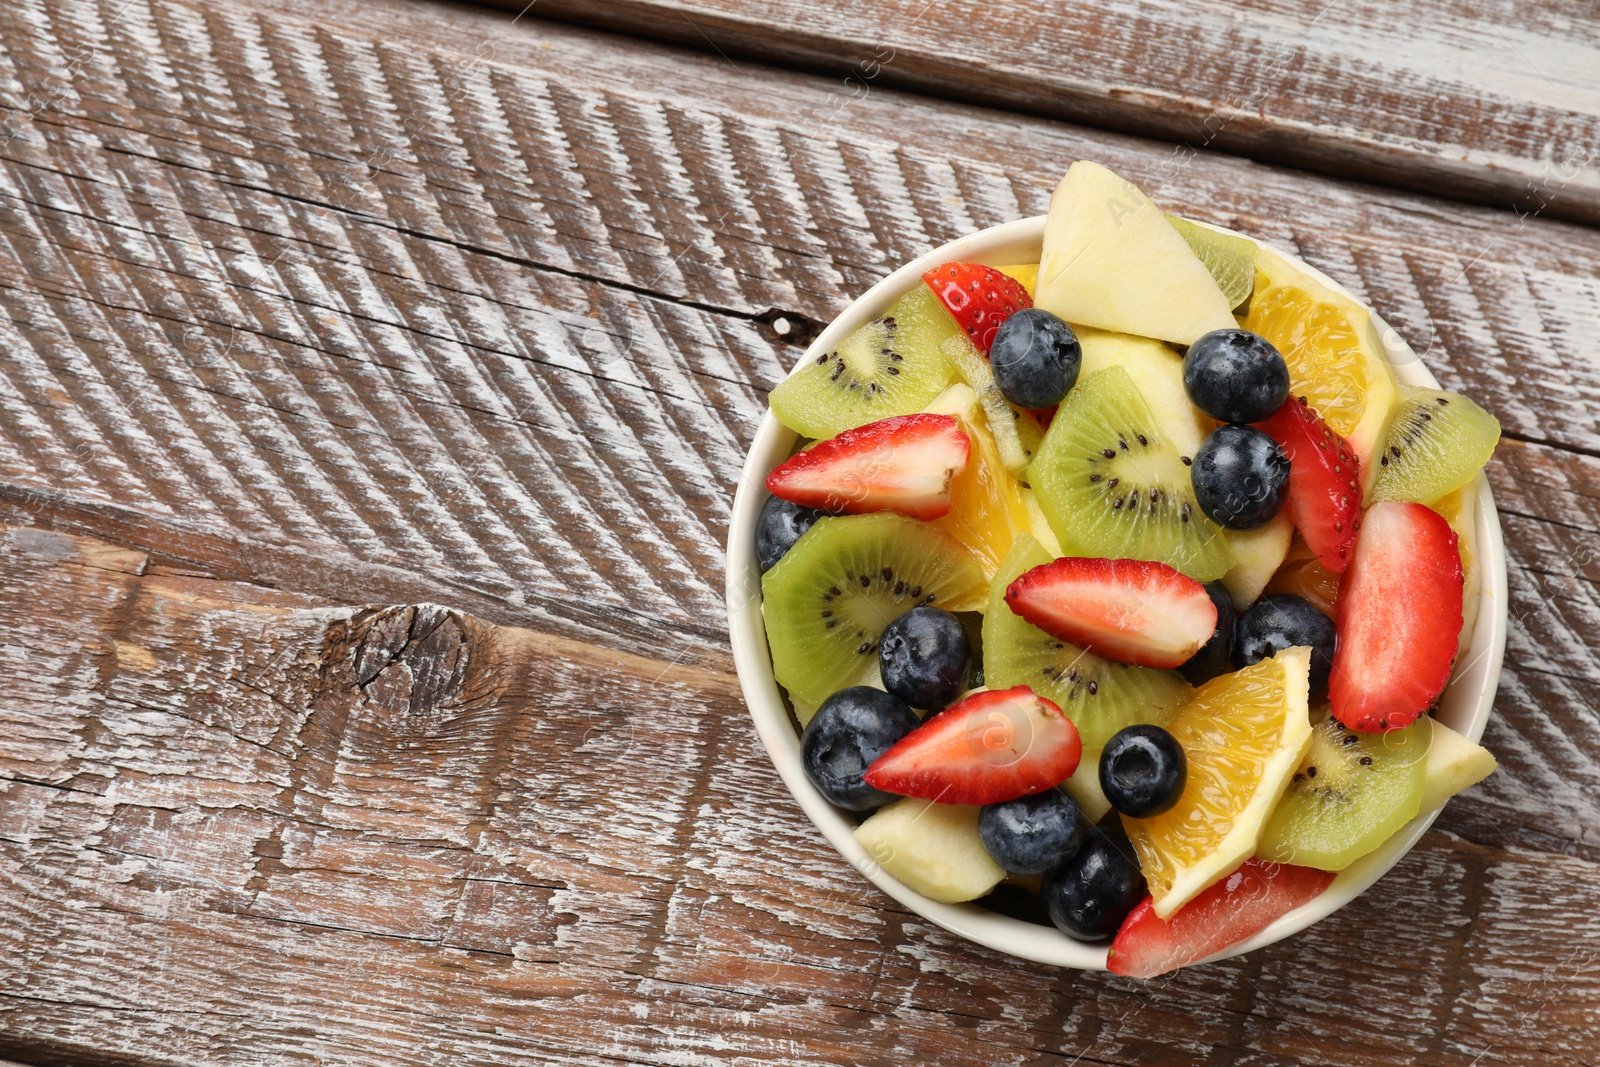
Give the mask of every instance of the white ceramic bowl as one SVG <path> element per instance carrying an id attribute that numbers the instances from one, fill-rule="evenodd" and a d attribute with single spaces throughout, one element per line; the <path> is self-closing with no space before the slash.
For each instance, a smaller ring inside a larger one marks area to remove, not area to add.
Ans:
<path id="1" fill-rule="evenodd" d="M 768 473 L 791 454 L 798 436 L 780 424 L 769 409 L 760 424 L 742 473 L 733 507 L 726 578 L 731 646 L 742 689 L 758 732 L 786 786 L 815 825 L 842 856 L 887 894 L 931 922 L 980 944 L 1024 959 L 1082 969 L 1105 969 L 1107 946 L 1078 943 L 1057 931 L 1003 915 L 974 904 L 945 904 L 930 900 L 886 874 L 852 836 L 856 818 L 828 803 L 804 776 L 798 735 L 773 674 L 762 614 L 759 567 L 754 555 L 754 533 Z M 1438 719 L 1476 741 L 1487 723 L 1500 672 L 1507 625 L 1505 560 L 1498 515 L 1486 482 L 1479 474 L 1476 522 L 1482 581 L 1479 609 L 1469 652 L 1463 657 L 1439 704 Z M 1045 219 L 1043 215 L 997 226 L 953 241 L 900 268 L 857 299 L 824 330 L 796 365 L 803 365 L 881 313 L 934 266 L 956 260 L 998 265 L 1039 261 Z M 1298 932 L 1352 901 L 1399 861 L 1431 824 L 1437 812 L 1419 816 L 1382 846 L 1340 874 L 1327 891 L 1250 938 L 1211 957 L 1216 960 L 1250 951 Z M 1438 382 L 1404 341 L 1374 313 L 1374 320 L 1400 381 L 1435 388 Z M 1332 290 L 1351 296 L 1341 285 L 1294 257 L 1274 249 Z"/>

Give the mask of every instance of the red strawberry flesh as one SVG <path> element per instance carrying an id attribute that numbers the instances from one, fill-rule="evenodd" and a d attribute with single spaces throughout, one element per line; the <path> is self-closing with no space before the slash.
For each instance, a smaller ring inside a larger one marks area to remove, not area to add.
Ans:
<path id="1" fill-rule="evenodd" d="M 1031 300 L 1021 284 L 993 267 L 975 263 L 951 262 L 924 273 L 923 280 L 980 351 L 987 358 L 999 325 L 1015 311 L 1032 306 Z"/>
<path id="2" fill-rule="evenodd" d="M 1352 561 L 1341 580 L 1336 621 L 1337 643 L 1328 686 L 1332 713 L 1345 727 L 1364 732 L 1384 732 L 1406 727 L 1433 704 L 1449 679 L 1463 620 L 1463 574 L 1457 536 L 1442 516 L 1420 503 L 1383 502 L 1368 509 Z"/>
<path id="3" fill-rule="evenodd" d="M 1347 442 L 1327 425 L 1302 397 L 1291 397 L 1275 414 L 1257 425 L 1279 444 L 1291 465 L 1288 494 L 1283 508 L 1323 567 L 1333 573 L 1342 573 L 1349 563 L 1361 522 L 1361 494 L 1358 458 Z"/>
<path id="4" fill-rule="evenodd" d="M 848 430 L 790 458 L 770 473 L 766 483 L 771 494 L 800 505 L 835 513 L 860 514 L 890 509 L 925 521 L 947 515 L 951 501 L 951 480 L 967 466 L 971 441 L 952 415 L 920 413 L 889 418 Z"/>
<path id="5" fill-rule="evenodd" d="M 1277 919 L 1321 894 L 1334 879 L 1335 874 L 1304 867 L 1274 864 L 1250 858 L 1240 868 L 1187 903 L 1167 921 L 1156 916 L 1149 896 L 1126 917 L 1110 949 L 1107 966 L 1112 972 L 1132 977 L 1150 978 L 1206 958 L 1261 931 Z"/>
<path id="6" fill-rule="evenodd" d="M 1140 560 L 1067 557 L 1036 567 L 1016 578 L 1004 596 L 1012 611 L 1055 637 L 1120 662 L 1160 668 L 1177 667 L 1193 656 L 1211 638 L 1217 623 L 1217 609 L 1202 584 L 1164 563 Z"/>
<path id="7" fill-rule="evenodd" d="M 1083 751 L 1077 729 L 1056 704 L 1035 694 L 1028 686 L 1018 686 L 1010 689 L 977 693 L 933 716 L 883 754 L 863 776 L 868 785 L 888 792 L 952 804 L 991 804 L 1041 792 L 1069 778 L 1077 768 Z"/>

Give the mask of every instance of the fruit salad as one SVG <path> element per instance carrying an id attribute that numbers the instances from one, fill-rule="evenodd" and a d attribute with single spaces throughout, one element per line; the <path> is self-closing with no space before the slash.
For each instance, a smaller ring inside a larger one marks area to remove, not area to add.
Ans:
<path id="1" fill-rule="evenodd" d="M 1110 970 L 1145 978 L 1203 959 L 1248 937 L 1323 892 L 1347 867 L 1496 768 L 1491 754 L 1430 716 L 1472 634 L 1480 585 L 1474 535 L 1478 475 L 1500 438 L 1496 419 L 1464 395 L 1398 383 L 1367 310 L 1256 242 L 1164 213 L 1138 189 L 1096 162 L 1075 162 L 1053 193 L 1038 264 L 945 263 L 831 350 L 815 351 L 769 397 L 774 415 L 803 440 L 770 474 L 755 536 L 772 669 L 795 713 L 805 774 L 824 797 L 859 820 L 855 836 L 888 874 L 935 902 L 977 902 L 1107 946 Z"/>

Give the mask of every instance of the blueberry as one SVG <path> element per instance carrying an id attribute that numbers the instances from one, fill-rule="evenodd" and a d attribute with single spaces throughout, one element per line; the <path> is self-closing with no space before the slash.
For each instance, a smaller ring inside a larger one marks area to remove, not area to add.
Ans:
<path id="1" fill-rule="evenodd" d="M 1230 424 L 1219 427 L 1208 435 L 1197 451 L 1191 470 L 1191 480 L 1196 500 L 1204 513 L 1218 524 L 1231 529 L 1245 530 L 1263 525 L 1279 512 L 1287 495 L 1290 463 L 1274 440 L 1261 430 L 1249 426 Z"/>
<path id="2" fill-rule="evenodd" d="M 1077 852 L 1088 824 L 1076 801 L 1057 787 L 1043 792 L 983 807 L 979 820 L 979 833 L 983 846 L 996 863 L 1010 873 L 1020 875 L 1040 875 L 1061 866 Z"/>
<path id="3" fill-rule="evenodd" d="M 1047 877 L 1043 884 L 1042 894 L 1050 919 L 1061 931 L 1078 940 L 1091 941 L 1110 937 L 1146 893 L 1145 881 L 1134 859 L 1117 846 L 1105 831 L 1096 826 L 1089 830 L 1078 853 L 1065 865 Z"/>
<path id="4" fill-rule="evenodd" d="M 1248 666 L 1290 647 L 1307 646 L 1311 648 L 1310 690 L 1313 700 L 1325 694 L 1336 642 L 1335 623 L 1306 599 L 1292 594 L 1274 594 L 1260 599 L 1237 621 L 1233 661 L 1238 668 Z"/>
<path id="5" fill-rule="evenodd" d="M 1233 599 L 1227 587 L 1218 580 L 1203 585 L 1217 610 L 1217 622 L 1211 637 L 1190 659 L 1176 669 L 1191 685 L 1198 685 L 1232 669 L 1232 655 L 1236 615 Z"/>
<path id="6" fill-rule="evenodd" d="M 1158 726 L 1141 724 L 1124 728 L 1113 736 L 1102 751 L 1098 769 L 1101 788 L 1107 799 L 1121 814 L 1134 818 L 1146 818 L 1166 812 L 1177 802 L 1183 790 L 1187 774 L 1187 761 L 1182 747 L 1169 732 Z"/>
<path id="7" fill-rule="evenodd" d="M 1017 920 L 1044 927 L 1051 927 L 1051 922 L 1037 889 L 1009 881 L 1003 881 L 976 902 L 986 910 Z"/>
<path id="8" fill-rule="evenodd" d="M 1183 361 L 1184 387 L 1192 403 L 1211 417 L 1226 423 L 1254 423 L 1270 417 L 1288 398 L 1290 386 L 1289 373 L 1283 357 L 1272 344 L 1256 334 L 1237 329 L 1221 329 L 1203 335 L 1189 347 Z"/>
<path id="9" fill-rule="evenodd" d="M 801 506 L 771 495 L 764 504 L 757 521 L 756 536 L 756 551 L 758 562 L 763 572 L 770 569 L 824 513 L 815 509 Z"/>
<path id="10" fill-rule="evenodd" d="M 967 685 L 972 649 L 970 636 L 960 621 L 948 611 L 933 606 L 920 606 L 904 613 L 886 627 L 879 641 L 879 664 L 884 689 L 913 707 L 929 710 L 942 709 L 963 692 Z"/>
<path id="11" fill-rule="evenodd" d="M 853 811 L 865 811 L 890 801 L 895 797 L 865 784 L 862 777 L 873 762 L 920 723 L 915 713 L 900 700 L 880 690 L 865 686 L 854 686 L 835 693 L 823 703 L 801 735 L 801 747 L 804 769 L 811 782 L 831 803 Z"/>
<path id="12" fill-rule="evenodd" d="M 1081 366 L 1081 347 L 1072 328 L 1057 316 L 1041 308 L 1024 308 L 1010 315 L 996 331 L 989 355 L 990 364 L 995 382 L 1007 400 L 1020 407 L 1037 409 L 1050 407 L 1060 402 L 1075 384 Z"/>

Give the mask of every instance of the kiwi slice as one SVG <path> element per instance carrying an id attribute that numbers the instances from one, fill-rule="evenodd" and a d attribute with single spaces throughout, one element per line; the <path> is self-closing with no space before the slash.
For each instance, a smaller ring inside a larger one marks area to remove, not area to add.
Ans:
<path id="1" fill-rule="evenodd" d="M 836 347 L 812 357 L 769 393 L 769 402 L 780 422 L 804 436 L 821 439 L 884 418 L 920 411 L 949 384 L 953 372 L 944 354 L 944 342 L 962 332 L 926 286 L 919 284 L 880 317 L 855 330 Z"/>
<path id="2" fill-rule="evenodd" d="M 1110 366 L 1080 380 L 1061 405 L 1027 474 L 1052 530 L 1068 554 L 1095 557 L 1159 560 L 1202 582 L 1220 579 L 1233 565 L 1233 552 L 1224 534 L 1196 505 L 1187 466 L 1160 426 L 1130 375 L 1122 366 Z"/>
<path id="3" fill-rule="evenodd" d="M 1118 729 L 1138 723 L 1165 725 L 1189 698 L 1193 688 L 1176 672 L 1116 663 L 1053 637 L 1014 614 L 1003 598 L 1008 585 L 1024 572 L 1053 558 L 1031 536 L 1021 534 L 993 579 L 983 625 L 985 683 L 993 690 L 1024 684 L 1061 707 L 1079 730 L 1085 752 L 1098 752 Z"/>
<path id="4" fill-rule="evenodd" d="M 1314 727 L 1310 747 L 1263 831 L 1257 855 L 1265 860 L 1338 872 L 1376 848 L 1418 814 L 1424 789 L 1427 750 L 1431 736 L 1431 721 L 1425 718 L 1403 729 L 1381 734 L 1357 733 L 1329 716 Z"/>
<path id="5" fill-rule="evenodd" d="M 796 702 L 815 707 L 863 670 L 865 659 L 877 656 L 879 638 L 887 624 L 912 607 L 931 604 L 955 612 L 981 609 L 987 589 L 979 561 L 966 547 L 939 529 L 895 513 L 819 518 L 762 580 L 764 615 L 776 678 Z"/>
<path id="6" fill-rule="evenodd" d="M 1255 243 L 1246 238 L 1222 233 L 1179 216 L 1168 214 L 1167 219 L 1180 234 L 1210 273 L 1232 308 L 1236 309 L 1247 302 L 1253 291 L 1255 283 Z"/>
<path id="7" fill-rule="evenodd" d="M 942 351 L 953 370 L 976 394 L 1003 465 L 1010 474 L 1021 477 L 1042 443 L 1044 431 L 1033 414 L 1013 405 L 1006 399 L 995 381 L 989 364 L 962 331 L 958 331 L 942 343 Z"/>
<path id="8" fill-rule="evenodd" d="M 1379 469 L 1371 491 L 1371 501 L 1411 501 L 1431 505 L 1472 480 L 1492 455 L 1500 437 L 1500 424 L 1490 413 L 1462 394 L 1418 387 L 1403 387 L 1401 400 L 1378 458 Z"/>

